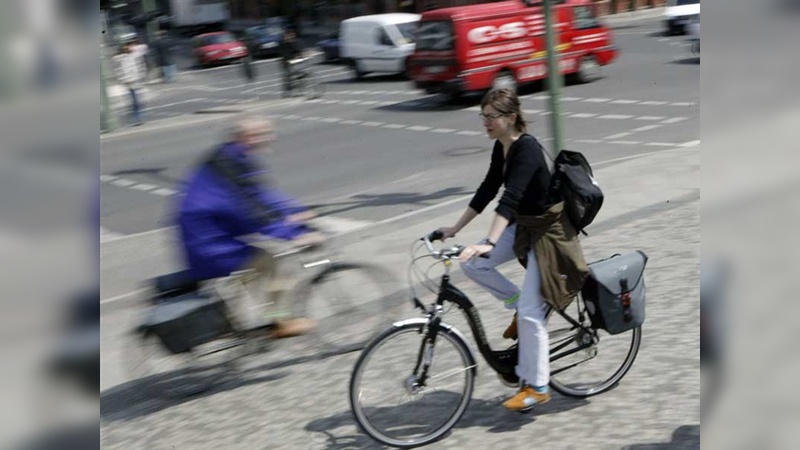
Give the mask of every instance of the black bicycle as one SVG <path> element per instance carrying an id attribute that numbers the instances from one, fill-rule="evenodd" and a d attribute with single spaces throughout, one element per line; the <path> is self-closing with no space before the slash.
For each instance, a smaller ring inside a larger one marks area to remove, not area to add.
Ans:
<path id="1" fill-rule="evenodd" d="M 290 97 L 299 96 L 303 96 L 309 99 L 313 99 L 320 98 L 324 93 L 324 85 L 318 81 L 310 67 L 311 62 L 311 57 L 300 57 L 288 61 L 289 64 L 288 89 L 283 95 Z"/>
<path id="2" fill-rule="evenodd" d="M 477 342 L 478 350 L 503 383 L 509 386 L 517 386 L 519 381 L 515 372 L 518 356 L 517 344 L 502 350 L 495 350 L 490 347 L 477 309 L 464 293 L 450 283 L 451 265 L 465 247 L 459 246 L 436 250 L 430 242 L 443 237 L 438 231 L 421 239 L 428 251 L 419 257 L 420 245 L 413 249 L 409 273 L 414 305 L 424 313 L 425 317 L 397 322 L 367 345 L 356 364 L 350 382 L 350 399 L 352 411 L 361 429 L 375 440 L 390 446 L 404 448 L 425 445 L 441 438 L 457 423 L 467 408 L 473 391 L 477 369 L 476 359 L 463 333 L 443 321 L 443 317 L 455 305 L 463 312 Z M 640 346 L 641 326 L 619 334 L 611 335 L 592 326 L 585 304 L 580 298 L 574 302 L 576 315 L 552 309 L 547 312 L 550 341 L 551 388 L 564 395 L 581 398 L 606 392 L 617 384 L 631 368 Z M 417 266 L 417 262 L 426 258 L 433 258 L 444 265 L 444 273 L 438 286 Z M 414 289 L 414 274 L 424 286 L 437 294 L 435 301 L 426 307 L 418 298 Z"/>
<path id="3" fill-rule="evenodd" d="M 245 278 L 254 274 L 243 270 L 225 278 L 203 283 L 189 279 L 183 271 L 151 280 L 152 291 L 147 299 L 142 322 L 136 326 L 128 340 L 125 361 L 129 373 L 136 378 L 149 378 L 157 393 L 172 397 L 184 397 L 208 390 L 235 372 L 237 361 L 243 357 L 271 350 L 274 343 L 272 335 L 274 321 L 258 327 L 244 327 L 230 312 L 229 305 L 248 293 L 244 283 Z M 305 317 L 316 321 L 317 325 L 309 335 L 293 339 L 298 345 L 322 357 L 360 350 L 392 321 L 399 308 L 387 303 L 397 286 L 394 276 L 380 267 L 368 264 L 334 261 L 333 252 L 321 246 L 304 246 L 277 253 L 276 258 L 301 257 L 298 273 L 286 277 L 296 280 L 283 297 L 290 317 Z M 276 313 L 275 308 L 268 305 L 266 309 Z"/>

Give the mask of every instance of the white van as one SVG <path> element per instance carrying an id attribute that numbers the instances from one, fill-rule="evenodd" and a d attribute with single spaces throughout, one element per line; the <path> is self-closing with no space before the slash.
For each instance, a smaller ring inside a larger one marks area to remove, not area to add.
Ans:
<path id="1" fill-rule="evenodd" d="M 692 22 L 699 21 L 700 9 L 700 0 L 668 0 L 666 6 L 664 14 L 665 31 L 668 35 L 683 34 L 687 32 L 686 26 Z"/>
<path id="2" fill-rule="evenodd" d="M 369 73 L 377 72 L 384 73 L 405 73 L 407 69 L 407 59 L 415 50 L 414 38 L 416 27 L 421 15 L 406 13 L 389 13 L 356 17 L 342 21 L 340 25 L 340 47 L 341 57 L 350 63 L 356 77 L 360 78 Z"/>

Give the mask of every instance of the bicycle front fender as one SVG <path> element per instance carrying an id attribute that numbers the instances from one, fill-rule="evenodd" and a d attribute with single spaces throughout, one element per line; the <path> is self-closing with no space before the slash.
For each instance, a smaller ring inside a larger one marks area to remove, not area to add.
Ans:
<path id="1" fill-rule="evenodd" d="M 444 322 L 440 322 L 439 326 L 441 330 L 454 336 L 462 342 L 468 353 L 469 363 L 472 367 L 477 367 L 475 354 L 466 337 L 463 333 L 456 328 Z M 425 318 L 414 318 L 396 322 L 392 324 L 392 328 L 396 329 L 408 327 L 424 326 L 428 324 L 429 320 Z"/>

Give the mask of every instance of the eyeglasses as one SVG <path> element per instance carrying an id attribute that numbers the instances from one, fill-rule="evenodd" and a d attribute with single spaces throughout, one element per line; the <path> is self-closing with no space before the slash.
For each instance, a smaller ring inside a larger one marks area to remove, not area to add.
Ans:
<path id="1" fill-rule="evenodd" d="M 485 114 L 481 112 L 479 115 L 480 119 L 483 121 L 495 120 L 496 119 L 508 115 L 504 113 L 490 114 Z"/>

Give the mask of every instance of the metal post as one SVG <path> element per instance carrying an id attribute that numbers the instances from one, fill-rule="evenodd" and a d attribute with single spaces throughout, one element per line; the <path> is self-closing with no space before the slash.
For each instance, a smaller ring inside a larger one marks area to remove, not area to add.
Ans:
<path id="1" fill-rule="evenodd" d="M 553 159 L 563 148 L 563 137 L 561 123 L 560 96 L 560 89 L 563 83 L 563 77 L 558 62 L 558 39 L 557 30 L 554 29 L 552 7 L 553 0 L 544 0 L 544 11 L 546 31 L 546 35 L 548 78 L 548 83 L 551 131 L 553 141 L 552 148 L 552 153 Z"/>
<path id="2" fill-rule="evenodd" d="M 155 0 L 142 0 L 142 7 L 144 15 L 147 19 L 146 26 L 147 41 L 148 45 L 151 45 L 158 29 L 158 25 L 156 21 L 149 19 L 148 15 L 157 10 L 155 3 Z"/>

